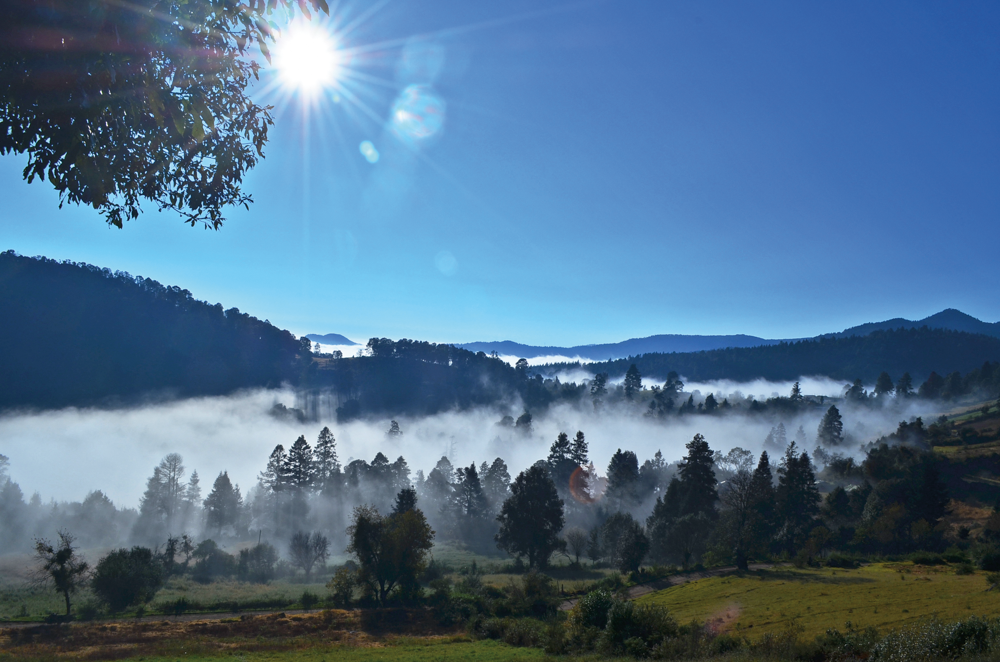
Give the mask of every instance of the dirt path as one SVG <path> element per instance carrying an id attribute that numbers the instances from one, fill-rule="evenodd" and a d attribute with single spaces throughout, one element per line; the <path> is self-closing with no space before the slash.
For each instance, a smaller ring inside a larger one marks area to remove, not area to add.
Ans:
<path id="1" fill-rule="evenodd" d="M 656 581 L 629 587 L 627 594 L 629 599 L 634 599 L 647 594 L 687 582 L 733 573 L 738 570 L 736 566 L 728 566 L 704 571 L 696 571 L 675 575 Z M 782 564 L 762 563 L 748 565 L 750 571 L 769 569 Z M 563 602 L 560 606 L 560 610 L 570 610 L 580 598 L 574 598 Z"/>

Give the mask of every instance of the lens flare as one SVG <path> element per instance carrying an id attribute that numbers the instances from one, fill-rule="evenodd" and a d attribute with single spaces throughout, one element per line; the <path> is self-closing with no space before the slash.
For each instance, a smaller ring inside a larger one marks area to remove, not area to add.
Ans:
<path id="1" fill-rule="evenodd" d="M 571 495 L 578 503 L 591 504 L 602 498 L 607 486 L 607 479 L 598 475 L 592 462 L 587 466 L 578 466 L 571 475 L 569 482 L 569 491 Z"/>
<path id="2" fill-rule="evenodd" d="M 380 156 L 379 153 L 371 141 L 365 140 L 359 146 L 359 151 L 369 163 L 374 164 L 378 162 Z"/>
<path id="3" fill-rule="evenodd" d="M 306 93 L 315 93 L 336 83 L 341 65 L 341 56 L 330 33 L 321 26 L 310 22 L 298 21 L 291 24 L 275 42 L 273 61 L 281 79 L 286 86 Z"/>
<path id="4" fill-rule="evenodd" d="M 408 85 L 398 97 L 393 107 L 390 119 L 394 133 L 402 139 L 416 143 L 422 142 L 432 137 L 442 129 L 445 118 L 445 102 L 426 85 Z"/>

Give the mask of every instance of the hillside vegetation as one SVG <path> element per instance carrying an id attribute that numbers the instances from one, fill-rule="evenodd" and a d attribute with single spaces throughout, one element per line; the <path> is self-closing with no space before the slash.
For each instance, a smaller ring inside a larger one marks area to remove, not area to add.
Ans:
<path id="1" fill-rule="evenodd" d="M 869 383 L 874 382 L 883 370 L 891 374 L 908 373 L 920 382 L 932 373 L 967 372 L 980 366 L 985 361 L 1000 361 L 1000 338 L 977 334 L 923 327 L 918 329 L 879 330 L 864 336 L 823 338 L 748 348 L 735 348 L 689 353 L 656 353 L 578 366 L 594 374 L 606 372 L 613 378 L 622 376 L 633 363 L 643 375 L 662 377 L 673 371 L 692 381 L 727 379 L 737 381 L 761 378 L 779 381 L 792 381 L 804 375 L 820 375 L 842 380 L 860 379 Z M 547 367 L 551 370 L 578 364 L 555 364 Z"/>

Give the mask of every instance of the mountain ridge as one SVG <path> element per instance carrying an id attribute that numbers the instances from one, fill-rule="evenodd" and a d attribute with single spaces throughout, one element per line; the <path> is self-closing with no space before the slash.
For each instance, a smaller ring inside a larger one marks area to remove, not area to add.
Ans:
<path id="1" fill-rule="evenodd" d="M 1000 322 L 985 322 L 952 307 L 919 320 L 910 320 L 899 317 L 879 322 L 872 322 L 850 327 L 840 332 L 827 333 L 808 338 L 768 339 L 745 334 L 714 335 L 659 334 L 642 338 L 634 338 L 614 343 L 592 344 L 567 347 L 526 345 L 512 341 L 480 341 L 468 343 L 455 343 L 455 346 L 472 351 L 496 352 L 502 355 L 514 355 L 528 359 L 552 356 L 605 361 L 652 353 L 683 353 L 768 346 L 801 340 L 866 336 L 874 332 L 898 329 L 916 329 L 924 327 L 985 335 L 1000 338 Z"/>

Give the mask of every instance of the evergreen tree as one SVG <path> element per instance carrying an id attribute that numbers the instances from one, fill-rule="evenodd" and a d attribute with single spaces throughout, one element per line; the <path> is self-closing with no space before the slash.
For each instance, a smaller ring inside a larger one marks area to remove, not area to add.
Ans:
<path id="1" fill-rule="evenodd" d="M 762 451 L 756 468 L 753 473 L 750 488 L 751 527 L 753 534 L 752 544 L 749 549 L 750 553 L 762 554 L 766 552 L 770 541 L 773 537 L 775 518 L 775 493 L 769 457 L 766 451 Z"/>
<path id="2" fill-rule="evenodd" d="M 585 435 L 582 431 L 578 431 L 572 441 L 570 453 L 570 457 L 575 466 L 585 466 L 589 463 L 588 450 L 588 445 L 585 439 Z"/>
<path id="3" fill-rule="evenodd" d="M 608 481 L 606 493 L 608 501 L 618 511 L 629 508 L 635 503 L 637 495 L 637 484 L 639 477 L 638 459 L 633 451 L 623 451 L 619 448 L 610 460 L 608 467 Z"/>
<path id="4" fill-rule="evenodd" d="M 303 434 L 292 445 L 285 460 L 284 473 L 288 485 L 294 492 L 301 492 L 311 488 L 315 478 L 315 466 L 313 452 Z"/>
<path id="5" fill-rule="evenodd" d="M 841 414 L 835 405 L 832 405 L 825 414 L 819 426 L 817 434 L 817 443 L 821 445 L 832 446 L 838 446 L 842 444 L 844 440 L 843 433 L 843 424 Z"/>
<path id="6" fill-rule="evenodd" d="M 802 402 L 804 398 L 801 390 L 800 383 L 801 382 L 797 381 L 793 384 L 790 395 L 790 399 L 793 403 L 798 404 Z"/>
<path id="7" fill-rule="evenodd" d="M 401 514 L 416 509 L 417 501 L 417 495 L 416 490 L 412 487 L 408 487 L 399 491 L 396 496 L 392 511 L 393 514 Z"/>
<path id="8" fill-rule="evenodd" d="M 239 523 L 239 518 L 242 507 L 242 497 L 238 486 L 232 484 L 227 471 L 223 471 L 219 474 L 214 483 L 211 491 L 204 501 L 204 505 L 206 513 L 206 526 L 220 535 L 223 528 L 228 526 L 237 527 Z"/>
<path id="9" fill-rule="evenodd" d="M 778 470 L 778 484 L 775 494 L 777 520 L 779 527 L 778 536 L 784 548 L 790 552 L 801 546 L 811 531 L 819 514 L 820 496 L 816 485 L 814 471 L 808 455 L 804 453 L 799 454 L 795 443 L 791 442 L 788 447 Z"/>
<path id="10" fill-rule="evenodd" d="M 775 428 L 774 437 L 774 442 L 778 447 L 780 449 L 785 449 L 787 442 L 787 437 L 786 428 L 780 420 L 778 424 Z"/>
<path id="11" fill-rule="evenodd" d="M 883 371 L 878 377 L 874 388 L 874 392 L 877 397 L 891 396 L 894 390 L 893 381 L 887 372 Z"/>
<path id="12" fill-rule="evenodd" d="M 713 394 L 709 393 L 706 397 L 704 404 L 704 409 L 705 413 L 711 413 L 715 411 L 719 406 L 717 401 Z"/>
<path id="13" fill-rule="evenodd" d="M 455 491 L 455 504 L 459 521 L 457 528 L 460 536 L 469 547 L 478 548 L 482 551 L 488 551 L 489 544 L 483 549 L 484 544 L 491 538 L 488 531 L 491 527 L 489 503 L 484 492 L 480 478 L 474 462 L 467 468 L 459 468 L 458 473 L 458 480 Z"/>
<path id="14" fill-rule="evenodd" d="M 607 392 L 608 373 L 597 373 L 594 377 L 590 385 L 590 391 L 594 409 L 598 410 Z"/>
<path id="15" fill-rule="evenodd" d="M 635 364 L 631 364 L 625 375 L 623 383 L 624 393 L 627 400 L 633 400 L 635 393 L 642 390 L 642 382 L 641 375 Z"/>
<path id="16" fill-rule="evenodd" d="M 492 513 L 497 513 L 504 501 L 508 498 L 511 479 L 507 466 L 503 460 L 498 457 L 487 468 L 484 461 L 481 473 L 484 489 Z"/>
<path id="17" fill-rule="evenodd" d="M 533 466 L 519 474 L 511 486 L 511 496 L 505 501 L 497 518 L 501 528 L 495 537 L 498 547 L 511 555 L 526 559 L 530 568 L 545 569 L 552 554 L 566 545 L 558 536 L 564 524 L 563 500 L 559 499 L 555 485 L 543 467 Z"/>
<path id="18" fill-rule="evenodd" d="M 386 436 L 391 439 L 401 436 L 402 432 L 399 425 L 397 421 L 391 420 L 389 429 L 387 431 Z"/>
<path id="19" fill-rule="evenodd" d="M 649 549 L 649 540 L 642 528 L 641 524 L 634 519 L 631 514 L 618 512 L 612 515 L 602 526 L 601 539 L 601 546 L 612 565 L 623 573 L 638 571 L 641 563 Z"/>
<path id="20" fill-rule="evenodd" d="M 570 476 L 575 468 L 580 465 L 574 463 L 572 456 L 572 445 L 566 433 L 560 432 L 551 446 L 546 465 L 558 489 L 563 490 L 568 489 Z"/>
<path id="21" fill-rule="evenodd" d="M 713 520 L 717 515 L 715 505 L 718 500 L 717 482 L 714 470 L 714 456 L 703 435 L 697 434 L 686 446 L 688 453 L 678 466 L 681 494 L 680 516 L 702 514 Z"/>
<path id="22" fill-rule="evenodd" d="M 269 457 L 265 470 L 259 474 L 259 481 L 264 488 L 269 492 L 276 493 L 283 491 L 287 483 L 286 470 L 286 461 L 287 455 L 282 444 L 278 444 L 274 449 Z"/>
<path id="23" fill-rule="evenodd" d="M 913 396 L 913 382 L 912 378 L 908 372 L 905 372 L 900 378 L 895 387 L 895 393 L 897 398 L 907 398 Z"/>
<path id="24" fill-rule="evenodd" d="M 324 427 L 320 433 L 314 451 L 315 482 L 314 486 L 317 491 L 329 496 L 336 496 L 339 492 L 341 477 L 341 468 L 337 453 L 335 437 L 328 427 Z"/>

